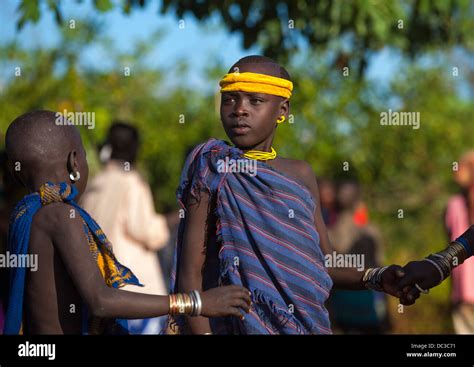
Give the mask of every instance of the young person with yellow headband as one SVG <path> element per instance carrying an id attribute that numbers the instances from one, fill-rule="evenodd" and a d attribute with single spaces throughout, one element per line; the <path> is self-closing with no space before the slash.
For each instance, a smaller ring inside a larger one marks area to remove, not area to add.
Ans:
<path id="1" fill-rule="evenodd" d="M 401 267 L 394 266 L 358 271 L 354 268 L 326 267 L 325 254 L 333 254 L 320 209 L 318 188 L 314 172 L 307 162 L 281 157 L 272 145 L 277 126 L 288 119 L 293 84 L 287 71 L 273 60 L 260 56 L 250 56 L 237 61 L 220 82 L 222 97 L 220 111 L 223 127 L 232 144 L 214 139 L 199 145 L 188 156 L 182 174 L 177 196 L 186 216 L 180 223 L 175 261 L 170 292 L 187 292 L 194 289 L 203 290 L 222 284 L 236 284 L 245 286 L 252 292 L 252 306 L 249 314 L 241 317 L 205 318 L 174 317 L 170 326 L 178 326 L 181 332 L 200 334 L 330 334 L 331 330 L 327 311 L 324 305 L 332 286 L 354 290 L 371 288 L 400 297 L 402 303 L 412 303 L 419 295 L 408 285 L 405 294 L 399 290 L 398 284 L 404 273 Z M 217 170 L 219 163 L 228 158 L 239 160 L 257 160 L 257 174 Z"/>

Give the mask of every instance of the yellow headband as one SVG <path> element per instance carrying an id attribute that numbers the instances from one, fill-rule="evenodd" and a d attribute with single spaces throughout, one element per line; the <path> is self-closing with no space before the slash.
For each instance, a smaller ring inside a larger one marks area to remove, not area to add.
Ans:
<path id="1" fill-rule="evenodd" d="M 293 83 L 290 81 L 285 79 L 258 73 L 246 72 L 241 73 L 229 73 L 225 75 L 219 84 L 221 87 L 220 93 L 227 92 L 240 91 L 247 92 L 262 93 L 280 96 L 286 98 L 290 98 L 293 90 Z"/>

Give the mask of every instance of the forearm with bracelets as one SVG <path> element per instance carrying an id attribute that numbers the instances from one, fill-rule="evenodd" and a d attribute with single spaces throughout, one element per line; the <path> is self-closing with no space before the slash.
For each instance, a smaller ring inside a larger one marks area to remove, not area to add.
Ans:
<path id="1" fill-rule="evenodd" d="M 383 288 L 381 283 L 381 279 L 383 272 L 389 267 L 387 266 L 383 266 L 385 267 L 369 268 L 366 270 L 362 279 L 362 281 L 366 288 L 377 291 L 383 291 Z"/>
<path id="2" fill-rule="evenodd" d="M 439 284 L 450 275 L 453 268 L 463 263 L 468 257 L 472 256 L 473 239 L 474 227 L 472 226 L 454 241 L 444 250 L 428 256 L 422 260 L 431 263 L 438 270 L 440 277 Z M 386 267 L 370 268 L 365 271 L 362 281 L 366 288 L 378 291 L 384 291 L 381 282 L 383 272 L 388 268 Z"/>
<path id="3" fill-rule="evenodd" d="M 440 279 L 439 283 L 446 279 L 451 273 L 452 269 L 462 264 L 466 259 L 472 255 L 470 247 L 467 240 L 463 236 L 459 236 L 455 241 L 451 242 L 449 246 L 444 250 L 434 254 L 431 254 L 424 259 L 423 260 L 428 262 L 435 266 L 438 271 L 440 275 Z"/>
<path id="4" fill-rule="evenodd" d="M 184 293 L 180 293 L 174 294 L 169 295 L 170 304 L 169 309 L 169 315 L 182 315 L 197 316 L 201 315 L 202 307 L 202 301 L 199 293 L 196 289 L 188 294 Z"/>

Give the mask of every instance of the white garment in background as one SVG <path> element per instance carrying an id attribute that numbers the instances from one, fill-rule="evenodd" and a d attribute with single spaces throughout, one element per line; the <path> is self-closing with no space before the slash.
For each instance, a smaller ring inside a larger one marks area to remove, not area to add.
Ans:
<path id="1" fill-rule="evenodd" d="M 132 270 L 144 287 L 128 285 L 121 289 L 143 293 L 164 295 L 168 293 L 167 284 L 165 285 L 156 251 L 165 246 L 169 238 L 169 232 L 165 217 L 155 212 L 152 194 L 149 186 L 135 170 L 125 171 L 126 166 L 119 161 L 110 161 L 99 174 L 90 181 L 81 202 L 83 206 L 98 223 L 112 244 L 114 253 L 118 261 Z"/>

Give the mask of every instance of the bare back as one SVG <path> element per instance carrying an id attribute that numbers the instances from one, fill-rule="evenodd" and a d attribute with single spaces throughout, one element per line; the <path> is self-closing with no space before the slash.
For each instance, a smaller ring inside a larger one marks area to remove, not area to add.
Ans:
<path id="1" fill-rule="evenodd" d="M 54 228 L 54 212 L 57 206 L 66 204 L 59 203 L 47 206 L 39 210 L 33 221 L 30 236 L 29 253 L 37 256 L 38 266 L 36 271 L 27 270 L 27 274 L 25 286 L 24 313 L 25 324 L 23 325 L 25 334 L 80 334 L 82 330 L 82 303 L 81 298 L 73 282 L 66 269 L 59 253 L 55 248 L 51 232 Z M 71 240 L 64 237 L 64 241 Z"/>

